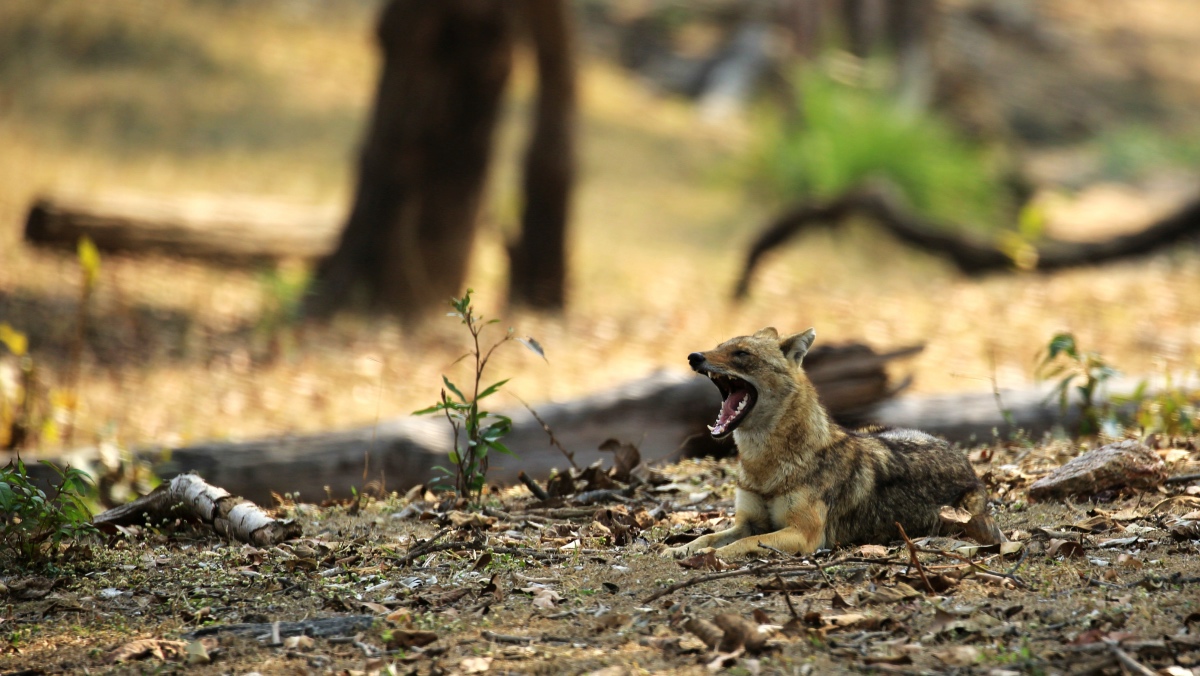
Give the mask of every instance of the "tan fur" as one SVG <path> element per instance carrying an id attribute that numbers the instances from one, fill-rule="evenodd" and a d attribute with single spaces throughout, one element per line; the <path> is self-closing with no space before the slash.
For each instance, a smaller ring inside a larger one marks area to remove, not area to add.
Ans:
<path id="1" fill-rule="evenodd" d="M 781 339 L 772 327 L 752 335 L 735 338 L 708 352 L 693 355 L 693 366 L 698 372 L 739 378 L 754 387 L 754 401 L 732 434 L 740 455 L 734 526 L 667 551 L 679 557 L 713 547 L 722 558 L 761 553 L 763 545 L 790 553 L 808 553 L 823 547 L 895 539 L 897 520 L 913 537 L 936 531 L 940 523 L 936 514 L 941 506 L 951 503 L 974 514 L 966 534 L 986 544 L 1004 539 L 987 512 L 987 494 L 964 456 L 943 441 L 920 432 L 900 430 L 847 431 L 832 421 L 820 403 L 816 391 L 800 365 L 814 338 L 813 329 Z"/>

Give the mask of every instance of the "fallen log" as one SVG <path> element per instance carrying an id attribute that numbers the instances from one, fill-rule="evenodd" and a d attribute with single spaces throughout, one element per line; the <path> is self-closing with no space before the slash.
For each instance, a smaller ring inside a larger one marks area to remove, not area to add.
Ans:
<path id="1" fill-rule="evenodd" d="M 300 492 L 303 499 L 348 495 L 352 487 L 362 488 L 364 472 L 389 490 L 403 489 L 437 476 L 434 466 L 446 465 L 446 456 L 453 443 L 452 432 L 444 419 L 434 416 L 401 418 L 354 430 L 234 443 L 215 443 L 172 449 L 169 463 L 157 469 L 161 475 L 194 470 L 211 481 L 256 501 L 268 500 L 271 492 Z M 604 441 L 613 437 L 639 445 L 643 457 L 651 461 L 670 457 L 684 440 L 709 424 L 721 405 L 718 390 L 706 379 L 690 373 L 664 371 L 582 399 L 537 406 L 536 411 L 565 449 L 572 451 L 579 467 L 611 456 L 598 450 Z M 907 387 L 907 379 L 897 385 L 889 383 L 885 365 L 890 361 L 917 353 L 922 347 L 909 347 L 879 355 L 864 345 L 849 344 L 814 349 L 806 359 L 808 373 L 830 411 L 844 421 L 860 421 L 871 406 Z M 514 421 L 505 443 L 518 456 L 490 455 L 489 479 L 496 484 L 516 484 L 520 470 L 540 479 L 556 468 L 566 468 L 569 463 L 551 443 L 545 429 L 530 411 L 523 408 L 503 412 Z"/>
<path id="2" fill-rule="evenodd" d="M 341 228 L 340 209 L 336 207 L 321 207 L 260 198 L 220 196 L 163 197 L 133 193 L 106 193 L 101 196 L 46 195 L 35 201 L 28 214 L 24 234 L 25 241 L 39 247 L 75 251 L 80 238 L 86 236 L 103 252 L 153 252 L 232 263 L 285 259 L 316 259 L 332 252 Z"/>
<path id="3" fill-rule="evenodd" d="M 93 524 L 99 527 L 140 524 L 151 521 L 185 518 L 197 520 L 211 527 L 222 536 L 260 547 L 269 547 L 301 535 L 301 527 L 292 520 L 278 520 L 268 516 L 256 504 L 230 494 L 224 489 L 207 483 L 197 475 L 189 473 L 178 475 L 149 494 L 131 502 L 106 511 L 94 517 Z"/>
<path id="4" fill-rule="evenodd" d="M 798 206 L 779 216 L 762 231 L 750 248 L 734 292 L 735 299 L 748 296 L 753 272 L 765 254 L 805 231 L 818 226 L 832 227 L 852 217 L 866 217 L 906 244 L 950 260 L 963 274 L 976 275 L 1017 269 L 1012 254 L 996 242 L 970 233 L 964 228 L 947 227 L 933 223 L 912 212 L 893 191 L 882 185 L 868 185 L 851 190 L 829 201 Z M 1148 225 L 1144 229 L 1099 241 L 1072 241 L 1050 238 L 1041 239 L 1027 257 L 1034 270 L 1045 272 L 1118 260 L 1142 255 L 1174 243 L 1186 237 L 1200 235 L 1200 199 L 1184 205 L 1174 213 Z"/>
<path id="5" fill-rule="evenodd" d="M 361 492 L 368 478 L 388 490 L 401 490 L 436 477 L 435 465 L 444 465 L 453 440 L 446 421 L 431 417 L 408 417 L 352 430 L 233 443 L 216 442 L 171 449 L 169 461 L 154 468 L 162 476 L 194 470 L 211 482 L 265 505 L 273 493 L 297 492 L 303 500 L 350 496 L 352 486 Z M 583 399 L 537 407 L 540 415 L 581 467 L 601 459 L 611 463 L 611 455 L 597 450 L 602 442 L 614 436 L 637 444 L 648 463 L 676 457 L 680 442 L 702 432 L 720 403 L 716 390 L 708 380 L 689 373 L 664 371 Z M 1000 406 L 993 392 L 947 394 L 889 399 L 857 410 L 852 417 L 858 423 L 873 423 L 924 430 L 964 445 L 989 442 L 997 435 L 1007 438 L 1022 430 L 1035 439 L 1060 424 L 1066 430 L 1076 429 L 1080 417 L 1078 403 L 1073 403 L 1064 417 L 1049 387 L 1001 392 Z M 554 468 L 565 469 L 570 463 L 551 444 L 540 423 L 524 408 L 506 412 L 513 420 L 513 432 L 504 440 L 518 457 L 492 455 L 489 478 L 495 485 L 515 484 L 521 471 L 541 480 Z M 138 454 L 151 463 L 161 458 L 161 448 Z M 1137 383 L 1113 384 L 1112 392 L 1131 392 Z M 69 460 L 73 466 L 87 467 L 78 453 Z"/>

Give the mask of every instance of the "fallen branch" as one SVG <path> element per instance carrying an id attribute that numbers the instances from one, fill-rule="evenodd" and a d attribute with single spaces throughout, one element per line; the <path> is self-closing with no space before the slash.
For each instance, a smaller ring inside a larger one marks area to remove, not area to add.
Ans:
<path id="1" fill-rule="evenodd" d="M 36 246 L 74 252 L 81 237 L 89 237 L 100 250 L 112 252 L 153 252 L 232 263 L 293 258 L 314 260 L 333 251 L 340 230 L 339 209 L 292 203 L 263 198 L 236 198 L 228 196 L 160 196 L 137 193 L 109 193 L 102 196 L 80 196 L 60 195 L 40 197 L 30 208 L 24 232 L 25 241 Z"/>
<path id="2" fill-rule="evenodd" d="M 134 501 L 99 514 L 92 521 L 97 526 L 135 525 L 150 520 L 170 519 L 179 517 L 196 519 L 210 526 L 223 536 L 260 547 L 272 546 L 301 535 L 301 527 L 292 520 L 280 520 L 270 517 L 252 502 L 232 495 L 225 489 L 210 485 L 196 474 L 181 474 L 166 484 L 161 485 L 151 493 Z"/>
<path id="3" fill-rule="evenodd" d="M 929 593 L 936 594 L 936 591 L 930 582 L 921 563 L 917 554 L 917 548 L 906 533 L 902 525 L 897 521 L 895 523 L 906 545 L 909 553 L 911 565 L 916 568 L 920 578 Z"/>
<path id="4" fill-rule="evenodd" d="M 193 640 L 206 636 L 229 634 L 255 637 L 270 640 L 273 636 L 284 637 L 307 635 L 316 638 L 326 638 L 342 636 L 352 636 L 371 627 L 377 618 L 369 615 L 355 615 L 312 619 L 292 622 L 246 623 L 204 627 L 182 635 L 184 640 Z"/>
<path id="5" fill-rule="evenodd" d="M 751 277 L 756 267 L 766 253 L 813 226 L 832 226 L 856 216 L 869 218 L 906 244 L 949 259 L 963 273 L 975 275 L 1016 269 L 1012 256 L 995 242 L 969 234 L 966 228 L 937 225 L 911 212 L 891 190 L 879 185 L 869 185 L 853 189 L 827 202 L 798 206 L 776 218 L 759 236 L 750 249 L 734 293 L 736 299 L 748 296 Z M 1200 232 L 1200 199 L 1185 205 L 1177 211 L 1139 231 L 1096 242 L 1068 241 L 1048 238 L 1040 241 L 1030 257 L 1035 269 L 1043 272 L 1112 261 L 1144 254 Z"/>
<path id="6" fill-rule="evenodd" d="M 1146 667 L 1140 663 L 1128 653 L 1121 649 L 1116 641 L 1104 641 L 1109 650 L 1125 671 L 1142 676 L 1156 676 L 1156 672 Z"/>
<path id="7" fill-rule="evenodd" d="M 938 555 L 954 559 L 962 562 L 970 566 L 980 572 L 1009 580 L 1022 589 L 1028 590 L 1030 588 L 1028 584 L 1017 575 L 991 570 L 964 556 L 951 552 L 935 549 L 917 548 L 918 552 Z"/>

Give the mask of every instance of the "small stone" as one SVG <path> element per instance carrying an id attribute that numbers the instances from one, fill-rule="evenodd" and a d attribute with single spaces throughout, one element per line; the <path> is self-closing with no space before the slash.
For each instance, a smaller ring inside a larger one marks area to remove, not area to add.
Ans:
<path id="1" fill-rule="evenodd" d="M 1134 440 L 1125 440 L 1087 452 L 1073 459 L 1031 485 L 1028 492 L 1030 498 L 1037 500 L 1059 499 L 1074 495 L 1087 495 L 1114 488 L 1125 487 L 1148 489 L 1161 485 L 1168 475 L 1165 463 L 1159 455 L 1141 442 Z"/>

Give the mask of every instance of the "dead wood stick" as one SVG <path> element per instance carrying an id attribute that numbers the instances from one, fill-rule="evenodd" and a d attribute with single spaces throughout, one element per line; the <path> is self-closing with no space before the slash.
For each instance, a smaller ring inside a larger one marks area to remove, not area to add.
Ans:
<path id="1" fill-rule="evenodd" d="M 301 526 L 292 520 L 280 520 L 270 517 L 254 503 L 232 495 L 224 489 L 209 484 L 196 474 L 180 474 L 142 498 L 99 514 L 92 521 L 97 526 L 133 525 L 152 519 L 188 517 L 201 521 L 223 536 L 260 547 L 272 546 L 301 535 Z"/>
<path id="2" fill-rule="evenodd" d="M 536 637 L 499 634 L 488 630 L 481 631 L 481 637 L 485 639 L 496 643 L 515 644 L 525 644 L 532 643 L 538 640 Z"/>
<path id="3" fill-rule="evenodd" d="M 906 533 L 902 525 L 897 521 L 895 524 L 905 542 L 909 552 L 911 564 L 915 567 L 922 581 L 929 593 L 936 594 L 935 590 L 929 581 L 917 554 L 917 549 L 912 541 Z"/>
<path id="4" fill-rule="evenodd" d="M 1200 479 L 1200 473 L 1190 473 L 1192 474 L 1187 474 L 1172 476 L 1165 479 L 1163 483 L 1182 483 Z"/>
<path id="5" fill-rule="evenodd" d="M 1120 648 L 1116 641 L 1104 641 L 1112 654 L 1121 665 L 1123 669 L 1140 676 L 1155 676 L 1157 672 L 1150 669 L 1141 664 L 1128 653 Z"/>
<path id="6" fill-rule="evenodd" d="M 543 502 L 549 500 L 549 495 L 535 480 L 530 477 L 522 470 L 518 474 L 518 478 L 531 492 L 535 497 Z"/>
<path id="7" fill-rule="evenodd" d="M 577 471 L 581 469 L 575 461 L 574 452 L 568 451 L 560 442 L 556 437 L 552 429 L 533 407 L 518 396 L 516 397 L 521 403 L 541 426 L 548 436 L 550 443 L 564 455 L 573 468 Z M 541 499 L 546 500 L 543 496 Z"/>
<path id="8" fill-rule="evenodd" d="M 737 300 L 747 297 L 753 271 L 765 254 L 800 233 L 813 227 L 835 225 L 853 216 L 865 216 L 876 222 L 902 242 L 947 258 L 962 272 L 969 275 L 1015 270 L 1016 266 L 1008 252 L 994 242 L 970 234 L 963 228 L 952 230 L 930 222 L 912 212 L 888 185 L 874 184 L 854 188 L 827 202 L 801 205 L 779 216 L 761 232 L 748 253 L 734 295 Z M 1178 241 L 1200 230 L 1200 200 L 1194 200 L 1139 231 L 1096 242 L 1075 242 L 1048 238 L 1038 242 L 1035 251 L 1034 266 L 1037 271 L 1048 271 L 1106 262 L 1144 254 Z"/>
<path id="9" fill-rule="evenodd" d="M 1010 580 L 1022 589 L 1029 589 L 1029 585 L 1022 580 L 1019 576 L 989 569 L 964 556 L 953 553 L 935 549 L 917 548 L 917 552 L 933 554 L 955 559 L 967 564 L 978 571 Z"/>

